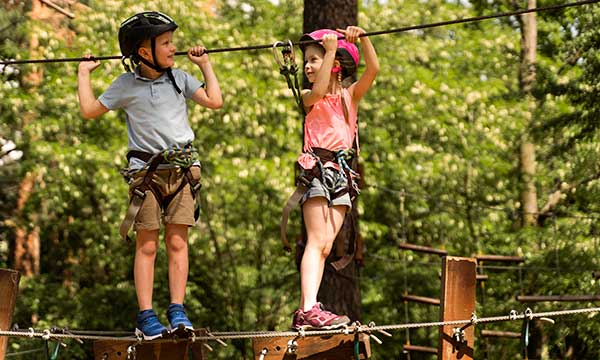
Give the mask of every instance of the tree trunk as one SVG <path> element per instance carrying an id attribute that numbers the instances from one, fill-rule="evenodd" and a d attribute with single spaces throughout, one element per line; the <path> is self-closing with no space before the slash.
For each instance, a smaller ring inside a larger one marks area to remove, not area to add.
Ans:
<path id="1" fill-rule="evenodd" d="M 532 118 L 535 112 L 535 100 L 532 95 L 532 90 L 536 77 L 536 70 L 535 68 L 536 56 L 537 34 L 536 13 L 523 14 L 522 21 L 521 34 L 521 63 L 519 76 L 521 90 L 528 104 L 528 109 Z M 522 212 L 522 227 L 535 226 L 538 211 L 536 185 L 535 184 L 536 167 L 535 160 L 535 146 L 526 132 L 521 140 L 520 151 L 521 174 L 522 184 L 521 196 Z M 536 8 L 536 0 L 528 0 L 528 9 Z"/>
<path id="2" fill-rule="evenodd" d="M 532 122 L 536 109 L 536 103 L 532 93 L 536 78 L 536 60 L 537 32 L 536 13 L 532 12 L 522 16 L 521 25 L 521 63 L 519 76 L 521 90 L 528 105 L 528 110 L 531 115 L 529 121 Z M 520 155 L 522 187 L 521 192 L 522 216 L 522 227 L 529 227 L 537 225 L 538 212 L 537 195 L 535 180 L 536 173 L 535 152 L 535 146 L 526 130 L 520 144 Z M 540 359 L 548 359 L 548 337 L 538 322 L 534 322 L 533 327 L 532 341 L 533 358 Z M 528 9 L 536 8 L 536 0 L 528 0 Z"/>
<path id="3" fill-rule="evenodd" d="M 40 266 L 40 244 L 39 229 L 36 225 L 29 233 L 22 223 L 17 226 L 15 233 L 14 255 L 14 268 L 20 272 L 23 276 L 28 277 L 39 274 Z M 19 185 L 17 207 L 17 216 L 23 218 L 23 211 L 26 203 L 31 195 L 36 179 L 35 173 L 28 173 Z"/>
<path id="4" fill-rule="evenodd" d="M 319 29 L 327 28 L 329 29 L 344 28 L 349 25 L 357 25 L 358 21 L 358 7 L 357 0 L 331 0 L 327 1 L 317 0 L 304 0 L 304 17 L 303 28 L 304 34 Z"/>
<path id="5" fill-rule="evenodd" d="M 339 271 L 334 270 L 331 266 L 327 265 L 319 291 L 318 297 L 325 307 L 339 314 L 346 314 L 353 320 L 360 320 L 361 316 L 360 295 L 358 280 L 358 266 L 356 261 L 351 261 L 348 266 Z M 349 25 L 356 25 L 358 21 L 358 5 L 357 0 L 333 0 L 329 1 L 311 0 L 304 0 L 304 15 L 303 32 L 307 33 L 318 29 L 327 28 L 331 29 L 344 28 Z M 342 247 L 347 254 L 349 249 L 359 246 L 358 222 L 357 204 L 355 200 L 351 213 L 347 214 L 346 219 L 336 240 L 336 244 L 329 259 L 333 260 L 343 254 Z M 303 247 L 297 247 L 297 253 L 303 251 Z M 306 239 L 304 225 L 302 238 Z M 356 248 L 357 253 L 361 251 Z"/>

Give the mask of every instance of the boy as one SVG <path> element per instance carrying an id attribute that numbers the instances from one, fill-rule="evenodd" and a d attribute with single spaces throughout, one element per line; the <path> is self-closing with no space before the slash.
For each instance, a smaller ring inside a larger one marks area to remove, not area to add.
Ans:
<path id="1" fill-rule="evenodd" d="M 136 248 L 134 264 L 134 280 L 140 312 L 137 317 L 136 335 L 148 340 L 160 337 L 168 330 L 159 321 L 152 307 L 152 296 L 155 260 L 158 246 L 161 217 L 165 218 L 165 238 L 168 260 L 170 298 L 171 302 L 167 314 L 171 329 L 193 329 L 183 306 L 188 274 L 188 227 L 194 224 L 194 194 L 199 190 L 200 164 L 195 158 L 196 151 L 190 145 L 195 136 L 188 122 L 186 99 L 190 99 L 203 106 L 213 109 L 222 107 L 222 96 L 218 82 L 204 48 L 200 46 L 189 48 L 188 58 L 199 67 L 205 80 L 205 84 L 183 71 L 172 69 L 176 49 L 172 42 L 173 33 L 177 26 L 171 18 L 159 12 L 150 11 L 137 14 L 122 22 L 119 32 L 119 42 L 124 64 L 127 72 L 118 77 L 97 100 L 91 87 L 90 73 L 99 66 L 99 61 L 84 61 L 79 64 L 78 75 L 78 93 L 81 113 L 85 119 L 93 119 L 111 110 L 121 108 L 125 110 L 128 135 L 128 153 L 129 167 L 126 171 L 130 184 L 130 207 L 126 218 L 121 226 L 121 235 L 125 238 L 133 220 L 136 233 Z M 183 158 L 188 162 L 183 166 L 164 155 L 167 151 L 177 159 Z M 135 68 L 132 73 L 126 62 L 126 58 Z"/>

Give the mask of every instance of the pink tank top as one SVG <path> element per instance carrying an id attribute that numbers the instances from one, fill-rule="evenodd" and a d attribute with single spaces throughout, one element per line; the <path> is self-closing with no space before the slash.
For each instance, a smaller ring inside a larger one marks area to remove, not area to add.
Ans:
<path id="1" fill-rule="evenodd" d="M 342 91 L 348 111 L 348 122 L 344 116 L 343 103 L 339 94 L 328 94 L 314 104 L 310 112 L 306 115 L 304 127 L 304 151 L 298 158 L 299 164 L 305 169 L 312 169 L 316 164 L 316 159 L 308 153 L 314 148 L 322 148 L 334 151 L 352 148 L 354 140 L 358 135 L 357 128 L 357 106 L 353 103 L 349 92 L 345 87 Z M 358 151 L 358 138 L 357 140 L 357 153 Z"/>

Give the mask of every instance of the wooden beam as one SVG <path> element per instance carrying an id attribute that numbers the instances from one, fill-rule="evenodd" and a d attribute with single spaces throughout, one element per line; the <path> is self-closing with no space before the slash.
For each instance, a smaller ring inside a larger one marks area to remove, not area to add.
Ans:
<path id="1" fill-rule="evenodd" d="M 521 337 L 521 333 L 517 332 L 508 331 L 488 330 L 482 330 L 481 333 L 482 337 L 498 337 L 515 338 L 520 339 Z"/>
<path id="2" fill-rule="evenodd" d="M 192 342 L 185 339 L 180 339 L 179 341 L 173 340 L 173 342 L 164 342 L 164 338 L 157 341 L 149 341 L 139 344 L 135 341 L 125 342 L 127 341 L 99 340 L 95 341 L 93 347 L 95 360 L 124 360 L 129 359 L 128 354 L 128 350 L 130 346 L 135 345 L 135 359 L 154 360 L 174 360 L 189 359 L 191 354 L 193 359 L 202 360 L 207 360 L 207 345 L 206 341 L 198 341 Z M 195 329 L 196 336 L 207 336 L 206 329 Z"/>
<path id="3" fill-rule="evenodd" d="M 355 360 L 354 349 L 355 335 L 351 334 L 347 335 L 343 334 L 338 335 L 318 336 L 308 336 L 303 338 L 293 337 L 253 338 L 252 340 L 254 356 L 254 360 L 302 360 L 300 359 L 311 360 L 323 359 L 330 360 Z M 358 334 L 359 348 L 359 359 L 369 359 L 371 356 L 369 337 L 367 334 Z M 295 341 L 295 352 L 288 354 L 288 343 Z"/>
<path id="4" fill-rule="evenodd" d="M 469 258 L 451 257 L 447 256 L 442 258 L 442 281 L 440 312 L 440 321 L 449 321 L 470 319 L 475 310 L 476 296 L 476 277 L 477 261 L 473 258 Z M 462 360 L 473 359 L 474 353 L 474 326 L 447 326 L 440 327 L 439 335 L 438 359 L 443 360 Z M 454 337 L 454 328 L 462 329 L 462 335 L 459 340 Z"/>
<path id="5" fill-rule="evenodd" d="M 72 19 L 76 18 L 75 17 L 75 15 L 52 2 L 53 1 L 47 0 L 39 0 L 43 3 L 57 11 L 62 14 Z"/>
<path id="6" fill-rule="evenodd" d="M 525 257 L 515 256 L 493 255 L 492 255 L 476 255 L 475 258 L 478 262 L 481 261 L 505 262 L 511 262 L 522 263 L 525 261 Z"/>
<path id="7" fill-rule="evenodd" d="M 535 295 L 520 295 L 515 298 L 521 302 L 575 302 L 596 301 L 600 301 L 600 295 L 549 295 L 545 296 Z"/>
<path id="8" fill-rule="evenodd" d="M 479 281 L 487 281 L 489 277 L 487 274 L 477 274 L 476 276 L 476 280 Z M 441 278 L 441 272 L 439 272 L 438 275 L 439 278 Z"/>
<path id="9" fill-rule="evenodd" d="M 447 251 L 424 246 L 411 244 L 407 243 L 401 243 L 397 246 L 402 249 L 409 250 L 437 255 L 438 255 L 442 256 L 447 255 Z"/>
<path id="10" fill-rule="evenodd" d="M 411 352 L 417 352 L 433 354 L 438 354 L 438 350 L 436 348 L 432 347 L 423 346 L 411 345 L 403 345 L 403 350 Z"/>
<path id="11" fill-rule="evenodd" d="M 439 306 L 440 304 L 440 300 L 438 299 L 428 297 L 412 295 L 406 294 L 404 294 L 400 297 L 405 301 L 409 301 Z"/>
<path id="12" fill-rule="evenodd" d="M 18 271 L 6 269 L 0 269 L 0 330 L 6 331 L 10 329 L 17 296 L 20 278 L 20 274 Z M 0 336 L 0 359 L 5 359 L 8 342 L 8 337 L 4 336 Z"/>

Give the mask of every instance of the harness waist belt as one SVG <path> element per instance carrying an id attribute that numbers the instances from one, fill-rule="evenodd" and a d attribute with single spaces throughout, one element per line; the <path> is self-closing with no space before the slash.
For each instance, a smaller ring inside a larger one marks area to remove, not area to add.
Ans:
<path id="1" fill-rule="evenodd" d="M 130 161 L 132 157 L 138 158 L 139 159 L 147 163 L 152 159 L 155 154 L 137 150 L 129 150 L 126 155 L 128 162 Z M 163 158 L 159 160 L 159 164 L 169 163 L 168 162 L 163 156 Z"/>

